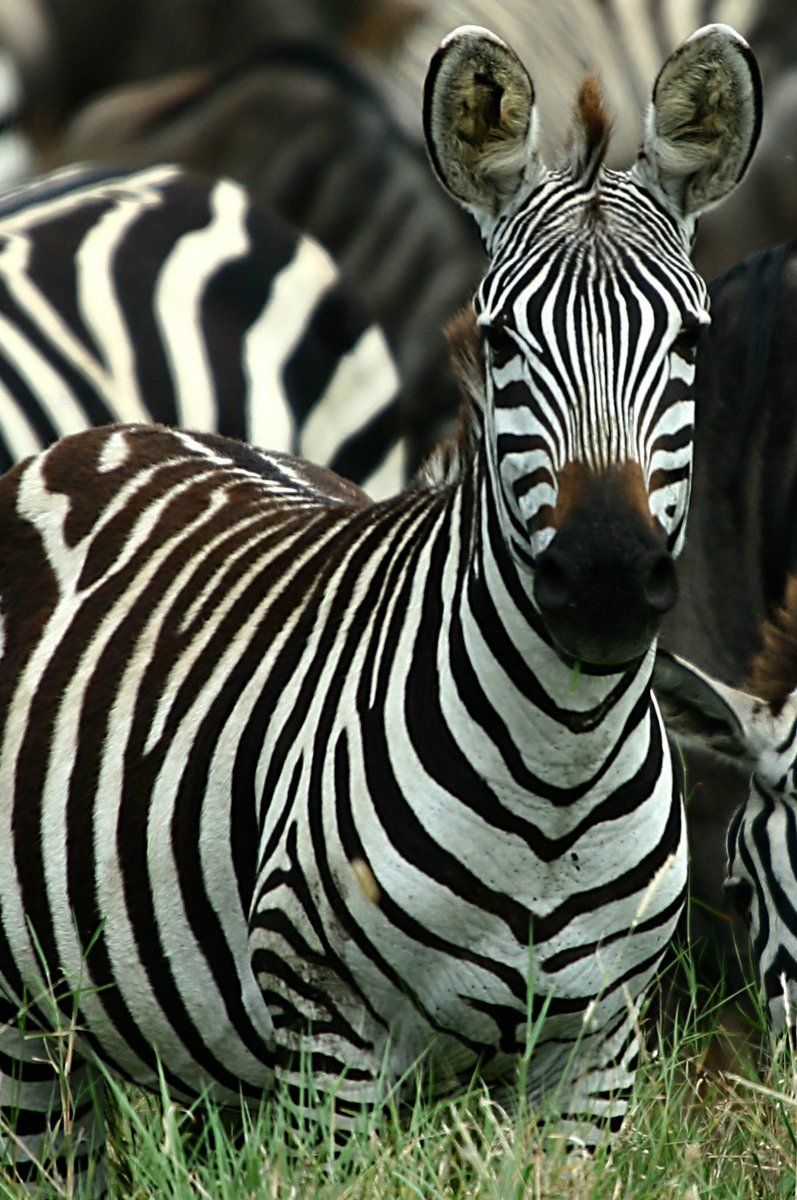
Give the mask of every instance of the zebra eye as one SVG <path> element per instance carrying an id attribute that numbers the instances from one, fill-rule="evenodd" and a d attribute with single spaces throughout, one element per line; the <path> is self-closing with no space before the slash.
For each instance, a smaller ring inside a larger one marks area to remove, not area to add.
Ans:
<path id="1" fill-rule="evenodd" d="M 672 344 L 672 352 L 676 353 L 681 359 L 691 364 L 695 363 L 700 340 L 701 325 L 694 324 L 683 328 Z"/>
<path id="2" fill-rule="evenodd" d="M 490 349 L 493 360 L 496 364 L 502 364 L 518 354 L 518 344 L 507 331 L 505 326 L 497 325 L 483 327 L 483 336 Z"/>
<path id="3" fill-rule="evenodd" d="M 732 876 L 725 880 L 724 885 L 725 894 L 738 915 L 747 921 L 749 918 L 752 901 L 753 891 L 751 883 L 746 879 Z"/>

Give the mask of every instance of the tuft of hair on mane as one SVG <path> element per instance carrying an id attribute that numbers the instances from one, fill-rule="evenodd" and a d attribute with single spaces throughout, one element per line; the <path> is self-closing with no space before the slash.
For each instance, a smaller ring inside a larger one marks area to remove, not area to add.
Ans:
<path id="1" fill-rule="evenodd" d="M 456 484 L 463 476 L 472 462 L 482 434 L 485 399 L 485 367 L 483 347 L 473 309 L 468 306 L 457 313 L 448 324 L 445 330 L 451 353 L 452 365 L 462 393 L 462 399 L 457 426 L 452 435 L 440 443 L 420 467 L 413 481 L 415 485 L 428 489 L 441 490 Z"/>
<path id="2" fill-rule="evenodd" d="M 606 157 L 613 125 L 606 111 L 601 86 L 596 74 L 589 74 L 581 83 L 576 99 L 568 147 L 570 173 L 575 182 L 580 182 L 588 191 L 594 187 Z"/>
<path id="3" fill-rule="evenodd" d="M 766 622 L 762 629 L 762 648 L 756 655 L 751 664 L 750 686 L 753 692 L 768 704 L 774 715 L 778 715 L 789 697 L 797 686 L 797 575 L 791 574 L 788 579 L 783 601 L 771 619 Z"/>

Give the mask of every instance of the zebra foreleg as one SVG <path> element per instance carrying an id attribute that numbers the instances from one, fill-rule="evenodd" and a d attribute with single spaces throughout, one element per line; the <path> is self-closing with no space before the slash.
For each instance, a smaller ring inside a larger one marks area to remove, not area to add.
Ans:
<path id="1" fill-rule="evenodd" d="M 45 1033 L 29 1027 L 14 1005 L 0 1000 L 0 1163 L 5 1174 L 25 1185 L 32 1195 L 64 1194 L 95 1198 L 105 1194 L 105 1168 L 99 1160 L 104 1142 L 104 1080 L 92 1064 L 74 1056 L 74 1032 Z"/>
<path id="2" fill-rule="evenodd" d="M 566 1139 L 571 1157 L 576 1158 L 611 1143 L 612 1136 L 618 1132 L 625 1121 L 634 1084 L 639 1055 L 638 1021 L 635 1012 L 629 1012 L 601 1039 L 588 1056 L 588 1065 L 583 1066 L 561 1099 L 558 1133 Z"/>

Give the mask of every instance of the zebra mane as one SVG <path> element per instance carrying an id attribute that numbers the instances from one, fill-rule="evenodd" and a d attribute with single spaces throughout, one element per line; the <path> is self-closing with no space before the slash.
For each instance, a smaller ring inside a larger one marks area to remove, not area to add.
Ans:
<path id="1" fill-rule="evenodd" d="M 797 684 L 797 575 L 791 574 L 788 579 L 783 602 L 778 608 L 771 619 L 764 624 L 762 631 L 762 648 L 754 658 L 751 665 L 751 690 L 769 705 L 774 715 L 778 715 Z"/>
<path id="2" fill-rule="evenodd" d="M 440 443 L 421 466 L 413 481 L 414 486 L 435 490 L 447 488 L 462 478 L 473 461 L 482 433 L 485 401 L 485 366 L 483 348 L 472 307 L 468 306 L 458 312 L 447 325 L 445 332 L 451 352 L 452 365 L 460 387 L 462 398 L 457 427 L 451 436 Z"/>
<path id="3" fill-rule="evenodd" d="M 609 146 L 612 124 L 605 108 L 601 85 L 596 75 L 590 73 L 582 82 L 577 95 L 568 144 L 568 168 L 574 181 L 581 184 L 589 191 L 595 186 Z"/>

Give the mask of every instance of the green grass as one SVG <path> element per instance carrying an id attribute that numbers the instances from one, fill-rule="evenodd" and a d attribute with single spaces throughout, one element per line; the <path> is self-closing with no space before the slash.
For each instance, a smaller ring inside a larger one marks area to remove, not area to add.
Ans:
<path id="1" fill-rule="evenodd" d="M 288 1100 L 278 1097 L 264 1104 L 259 1112 L 229 1115 L 205 1100 L 186 1110 L 164 1096 L 148 1096 L 112 1083 L 115 1107 L 109 1135 L 113 1198 L 190 1200 L 465 1200 L 738 1200 L 764 1200 L 797 1197 L 797 1058 L 790 1047 L 773 1048 L 770 1068 L 757 1067 L 744 1029 L 732 1028 L 703 1002 L 699 1021 L 693 1010 L 665 1033 L 648 1038 L 630 1118 L 612 1149 L 581 1163 L 569 1163 L 555 1141 L 545 1145 L 530 1114 L 507 1115 L 478 1085 L 453 1102 L 418 1101 L 412 1110 L 375 1119 L 341 1148 L 335 1148 L 328 1133 L 296 1134 Z M 23 1190 L 0 1180 L 1 1200 L 26 1195 Z M 52 1187 L 43 1194 L 68 1197 L 69 1189 Z"/>

